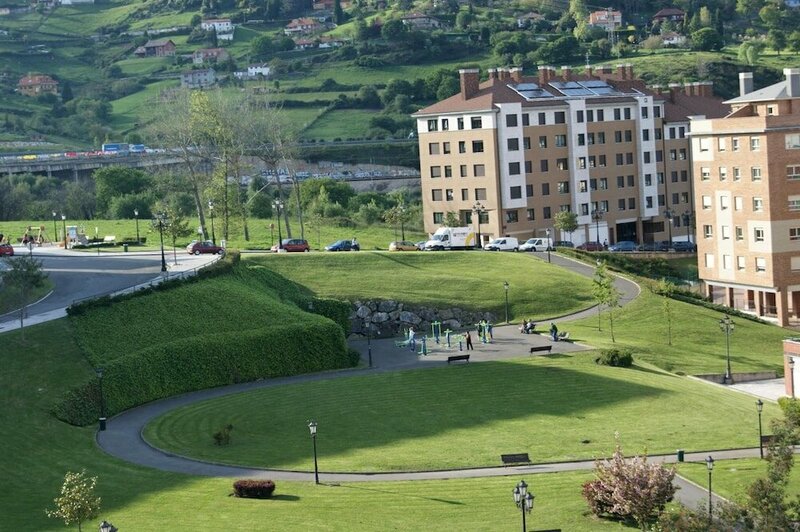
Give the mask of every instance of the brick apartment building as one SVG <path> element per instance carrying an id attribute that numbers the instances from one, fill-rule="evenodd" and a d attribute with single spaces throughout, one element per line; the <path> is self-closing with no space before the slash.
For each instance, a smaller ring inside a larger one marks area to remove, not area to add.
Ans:
<path id="1" fill-rule="evenodd" d="M 549 228 L 556 240 L 571 240 L 575 243 L 631 240 L 639 243 L 684 238 L 685 221 L 693 217 L 689 149 L 689 116 L 717 117 L 727 115 L 727 107 L 713 95 L 709 82 L 649 89 L 634 74 L 630 64 L 575 72 L 563 66 L 559 76 L 553 67 L 539 67 L 539 78 L 523 78 L 520 69 L 489 69 L 489 79 L 480 84 L 478 70 L 460 70 L 460 93 L 414 113 L 419 137 L 425 231 L 433 233 L 443 222 L 447 212 L 456 213 L 462 225 L 478 226 L 473 214 L 481 211 L 480 228 L 483 241 L 505 234 L 522 239 L 544 236 Z M 577 213 L 579 228 L 572 234 L 559 235 L 553 228 L 553 218 L 560 209 Z"/>
<path id="2" fill-rule="evenodd" d="M 693 164 L 696 177 L 694 194 L 698 203 L 697 214 L 699 275 L 705 282 L 707 293 L 718 303 L 766 317 L 772 317 L 785 326 L 791 316 L 800 317 L 800 69 L 784 69 L 785 81 L 754 91 L 752 73 L 740 73 L 740 96 L 727 101 L 733 111 L 724 118 L 692 121 L 691 134 Z"/>

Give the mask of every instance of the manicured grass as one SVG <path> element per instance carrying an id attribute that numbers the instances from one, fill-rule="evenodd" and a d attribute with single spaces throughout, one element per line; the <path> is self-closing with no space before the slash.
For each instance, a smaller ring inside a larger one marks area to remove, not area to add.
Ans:
<path id="1" fill-rule="evenodd" d="M 28 303 L 36 302 L 50 292 L 53 288 L 53 283 L 48 278 L 42 286 L 33 290 L 28 298 Z M 10 312 L 15 311 L 19 308 L 16 303 L 9 298 L 5 297 L 3 285 L 0 285 L 0 315 Z M 16 317 L 18 320 L 18 313 Z"/>
<path id="2" fill-rule="evenodd" d="M 524 254 L 504 253 L 467 252 L 412 252 L 307 254 L 301 257 L 269 256 L 252 259 L 323 296 L 350 299 L 393 299 L 410 304 L 430 305 L 440 307 L 456 307 L 495 312 L 499 317 L 504 311 L 503 281 L 510 283 L 509 296 L 510 316 L 516 322 L 528 317 L 541 318 L 564 315 L 592 305 L 590 280 L 541 261 L 535 261 Z"/>
<path id="3" fill-rule="evenodd" d="M 302 134 L 304 138 L 313 139 L 321 139 L 330 140 L 337 138 L 344 140 L 348 138 L 359 136 L 359 132 L 366 132 L 370 127 L 370 119 L 378 115 L 380 110 L 349 110 L 337 110 L 326 113 L 304 130 Z"/>
<path id="4" fill-rule="evenodd" d="M 323 471 L 363 471 L 418 470 L 497 465 L 502 452 L 528 452 L 535 462 L 589 459 L 613 453 L 615 432 L 619 432 L 627 452 L 672 453 L 675 449 L 698 450 L 751 446 L 757 434 L 751 397 L 644 367 L 625 369 L 595 365 L 593 353 L 572 356 L 543 357 L 401 372 L 264 389 L 196 404 L 170 412 L 146 427 L 145 438 L 160 448 L 202 459 L 264 467 L 308 470 L 313 467 L 306 448 L 308 436 L 304 420 L 315 419 L 319 424 L 320 465 Z M 231 445 L 224 447 L 214 446 L 211 434 L 226 423 L 235 426 Z M 768 418 L 779 414 L 776 406 L 766 405 L 764 412 Z"/>
<path id="5" fill-rule="evenodd" d="M 712 474 L 712 488 L 714 492 L 730 500 L 742 500 L 747 489 L 752 482 L 759 478 L 765 477 L 767 470 L 767 461 L 755 458 L 748 459 L 726 460 L 716 460 Z M 678 469 L 679 473 L 703 487 L 707 487 L 708 473 L 706 463 L 685 463 L 680 465 Z M 790 476 L 787 486 L 787 494 L 792 497 L 800 494 L 800 471 L 795 460 L 795 465 Z M 758 443 L 757 437 L 754 444 Z"/>

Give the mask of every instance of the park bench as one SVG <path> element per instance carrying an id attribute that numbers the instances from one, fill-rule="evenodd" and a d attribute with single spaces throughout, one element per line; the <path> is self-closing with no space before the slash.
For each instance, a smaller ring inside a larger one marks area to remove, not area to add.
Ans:
<path id="1" fill-rule="evenodd" d="M 530 350 L 530 354 L 532 354 L 536 352 L 551 352 L 552 347 L 551 345 L 547 345 L 545 346 L 541 346 L 531 347 Z"/>
<path id="2" fill-rule="evenodd" d="M 528 453 L 517 453 L 513 454 L 501 454 L 501 461 L 505 464 L 510 464 L 531 463 Z"/>
<path id="3" fill-rule="evenodd" d="M 464 361 L 469 362 L 470 355 L 468 354 L 465 354 L 461 355 L 454 355 L 448 356 L 447 361 L 448 364 L 455 361 L 459 361 L 463 360 Z"/>
<path id="4" fill-rule="evenodd" d="M 558 334 L 558 340 L 561 341 L 569 341 L 570 337 L 570 336 L 569 332 L 563 332 Z"/>
<path id="5" fill-rule="evenodd" d="M 103 243 L 108 244 L 110 243 L 111 244 L 115 243 L 116 239 L 116 237 L 114 236 L 105 236 L 103 240 Z"/>

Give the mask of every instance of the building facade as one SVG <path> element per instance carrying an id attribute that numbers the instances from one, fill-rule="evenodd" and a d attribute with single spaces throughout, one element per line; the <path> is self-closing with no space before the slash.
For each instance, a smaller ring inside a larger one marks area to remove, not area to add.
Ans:
<path id="1" fill-rule="evenodd" d="M 34 97 L 46 94 L 58 95 L 59 82 L 47 75 L 32 75 L 30 74 L 21 78 L 18 82 L 18 90 L 22 95 Z"/>
<path id="2" fill-rule="evenodd" d="M 214 69 L 208 68 L 210 69 L 186 71 L 181 73 L 181 87 L 193 89 L 209 87 L 216 83 L 216 73 Z"/>
<path id="3" fill-rule="evenodd" d="M 693 218 L 688 133 L 690 115 L 724 116 L 726 107 L 712 95 L 710 82 L 650 90 L 634 76 L 631 65 L 620 65 L 615 69 L 605 67 L 577 73 L 564 66 L 559 77 L 553 67 L 539 67 L 539 78 L 523 78 L 520 69 L 489 69 L 489 79 L 480 84 L 478 70 L 460 70 L 460 93 L 415 113 L 419 142 L 425 231 L 432 233 L 454 212 L 461 225 L 474 225 L 484 243 L 490 238 L 507 235 L 521 239 L 544 236 L 549 229 L 555 240 L 570 240 L 575 244 L 629 240 L 641 243 L 683 238 L 682 227 L 690 227 Z M 570 234 L 559 234 L 554 227 L 554 218 L 559 211 L 571 211 L 577 214 L 578 229 Z"/>
<path id="4" fill-rule="evenodd" d="M 740 73 L 740 96 L 725 102 L 731 105 L 732 113 L 722 118 L 711 120 L 693 120 L 691 132 L 697 211 L 699 277 L 705 282 L 707 293 L 718 303 L 765 317 L 775 318 L 782 325 L 788 324 L 790 317 L 800 318 L 800 69 L 784 69 L 785 81 L 754 91 L 752 73 Z"/>

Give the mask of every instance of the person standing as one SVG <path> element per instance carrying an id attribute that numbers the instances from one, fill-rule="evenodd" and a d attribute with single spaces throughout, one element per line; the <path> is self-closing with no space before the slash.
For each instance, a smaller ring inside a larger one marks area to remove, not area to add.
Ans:
<path id="1" fill-rule="evenodd" d="M 416 346 L 415 333 L 413 326 L 409 328 L 409 336 L 408 338 L 411 351 L 415 351 Z"/>
<path id="2" fill-rule="evenodd" d="M 466 334 L 466 349 L 467 351 L 472 350 L 474 350 L 473 343 L 472 344 L 472 339 L 469 329 Z"/>
<path id="3" fill-rule="evenodd" d="M 552 341 L 557 342 L 558 340 L 558 329 L 554 322 L 551 322 L 550 333 L 552 337 Z"/>

